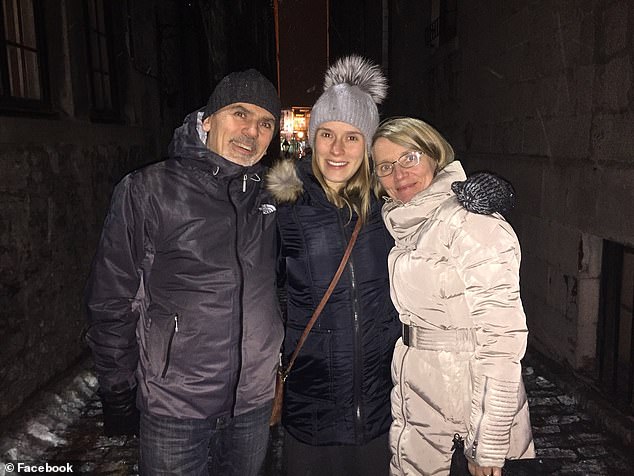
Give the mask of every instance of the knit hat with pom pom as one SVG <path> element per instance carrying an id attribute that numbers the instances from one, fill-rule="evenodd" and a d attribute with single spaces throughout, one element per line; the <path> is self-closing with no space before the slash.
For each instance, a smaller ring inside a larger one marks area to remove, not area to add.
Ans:
<path id="1" fill-rule="evenodd" d="M 320 124 L 331 121 L 337 121 L 351 124 L 360 130 L 364 137 L 367 150 L 371 147 L 372 137 L 379 123 L 379 116 L 377 106 L 385 99 L 387 92 L 387 80 L 378 66 L 357 55 L 351 55 L 340 59 L 328 69 L 325 76 L 324 91 L 316 102 L 311 111 L 309 126 L 309 140 L 314 149 L 316 132 Z"/>

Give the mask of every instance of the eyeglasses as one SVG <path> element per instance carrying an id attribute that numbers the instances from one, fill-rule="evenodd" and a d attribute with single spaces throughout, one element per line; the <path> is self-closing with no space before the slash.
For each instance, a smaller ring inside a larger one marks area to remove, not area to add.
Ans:
<path id="1" fill-rule="evenodd" d="M 424 154 L 419 151 L 408 151 L 401 155 L 397 160 L 390 162 L 384 162 L 375 166 L 374 171 L 375 175 L 379 177 L 386 177 L 393 173 L 395 165 L 397 163 L 403 168 L 410 168 L 420 164 L 420 157 Z"/>

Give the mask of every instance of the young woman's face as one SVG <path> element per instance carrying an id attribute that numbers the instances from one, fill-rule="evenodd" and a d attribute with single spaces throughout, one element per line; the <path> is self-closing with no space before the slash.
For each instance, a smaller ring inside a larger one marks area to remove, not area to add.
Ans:
<path id="1" fill-rule="evenodd" d="M 376 140 L 372 149 L 372 154 L 375 164 L 375 168 L 379 167 L 383 164 L 390 164 L 394 163 L 392 173 L 386 176 L 379 178 L 381 184 L 391 198 L 406 203 L 410 201 L 415 195 L 429 187 L 433 179 L 436 168 L 436 162 L 425 154 L 419 155 L 419 163 L 411 167 L 405 168 L 394 162 L 412 150 L 412 149 L 397 144 L 385 138 L 381 137 Z"/>
<path id="2" fill-rule="evenodd" d="M 349 124 L 336 121 L 330 121 L 321 124 L 316 130 L 315 149 L 313 159 L 323 176 L 328 186 L 337 192 L 344 186 L 361 166 L 364 160 L 365 142 L 363 135 L 359 129 Z"/>

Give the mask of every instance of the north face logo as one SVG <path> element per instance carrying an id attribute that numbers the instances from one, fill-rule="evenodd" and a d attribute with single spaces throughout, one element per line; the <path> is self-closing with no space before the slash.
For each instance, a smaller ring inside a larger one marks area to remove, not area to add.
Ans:
<path id="1" fill-rule="evenodd" d="M 270 204 L 264 204 L 259 207 L 259 210 L 265 215 L 272 213 L 276 211 L 276 207 L 274 205 Z"/>

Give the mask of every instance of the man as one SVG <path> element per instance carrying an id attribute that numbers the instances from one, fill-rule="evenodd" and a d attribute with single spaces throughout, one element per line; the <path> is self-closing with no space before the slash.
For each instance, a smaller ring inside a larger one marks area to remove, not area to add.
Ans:
<path id="1" fill-rule="evenodd" d="M 206 474 L 209 456 L 211 475 L 256 475 L 266 454 L 268 426 L 283 328 L 276 296 L 275 262 L 276 255 L 275 207 L 266 201 L 261 179 L 265 168 L 260 162 L 275 134 L 280 116 L 280 101 L 273 85 L 256 70 L 228 74 L 215 88 L 205 108 L 190 114 L 175 132 L 169 148 L 169 158 L 129 174 L 116 187 L 87 286 L 88 342 L 93 351 L 104 411 L 104 429 L 107 436 L 136 433 L 140 413 L 140 474 Z"/>

